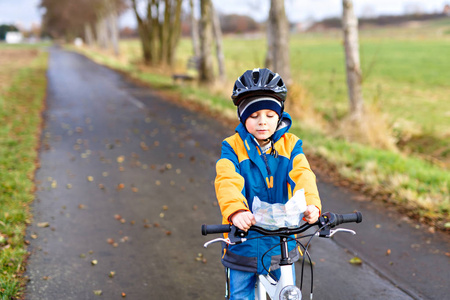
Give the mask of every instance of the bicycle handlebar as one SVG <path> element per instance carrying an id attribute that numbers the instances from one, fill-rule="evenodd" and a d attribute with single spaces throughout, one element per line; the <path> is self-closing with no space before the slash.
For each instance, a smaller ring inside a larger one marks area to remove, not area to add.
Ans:
<path id="1" fill-rule="evenodd" d="M 361 212 L 356 212 L 348 214 L 337 214 L 329 212 L 325 212 L 319 219 L 316 223 L 312 224 L 307 223 L 300 226 L 296 228 L 282 228 L 274 230 L 268 230 L 261 227 L 256 226 L 252 226 L 249 230 L 255 231 L 265 235 L 288 235 L 297 234 L 301 233 L 314 226 L 325 227 L 333 228 L 334 227 L 344 223 L 360 223 L 362 220 L 362 216 Z M 233 231 L 234 226 L 229 224 L 213 225 L 208 225 L 202 224 L 202 235 L 214 234 L 219 233 L 228 233 Z M 243 231 L 237 230 L 237 234 L 244 236 Z"/>
<path id="2" fill-rule="evenodd" d="M 344 223 L 360 223 L 362 220 L 362 216 L 361 212 L 357 212 L 346 214 L 337 214 L 326 212 L 328 213 L 323 214 L 323 216 L 329 217 L 330 221 L 329 222 L 331 227 L 334 227 Z"/>
<path id="3" fill-rule="evenodd" d="M 203 224 L 202 227 L 202 235 L 212 234 L 219 233 L 226 233 L 231 231 L 232 225 L 228 224 L 212 225 L 207 225 Z"/>

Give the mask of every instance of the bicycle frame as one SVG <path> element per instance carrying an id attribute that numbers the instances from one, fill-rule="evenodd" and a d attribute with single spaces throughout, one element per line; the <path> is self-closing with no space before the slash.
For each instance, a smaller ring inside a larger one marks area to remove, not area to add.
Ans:
<path id="1" fill-rule="evenodd" d="M 259 275 L 258 278 L 255 289 L 255 300 L 266 300 L 266 294 L 269 295 L 270 299 L 279 299 L 280 292 L 287 286 L 294 286 L 294 282 L 293 271 L 292 265 L 286 265 L 280 267 L 281 273 L 280 279 L 278 281 L 274 281 L 269 275 Z M 300 298 L 301 300 L 301 293 Z"/>
<path id="2" fill-rule="evenodd" d="M 270 299 L 280 299 L 280 294 L 285 287 L 290 286 L 295 286 L 292 263 L 289 258 L 288 253 L 287 241 L 288 241 L 286 237 L 280 237 L 281 256 L 280 265 L 280 277 L 278 281 L 276 281 L 269 275 L 259 275 L 257 281 L 255 289 L 255 300 L 266 300 L 266 293 L 269 295 Z M 301 300 L 301 292 L 300 295 Z"/>

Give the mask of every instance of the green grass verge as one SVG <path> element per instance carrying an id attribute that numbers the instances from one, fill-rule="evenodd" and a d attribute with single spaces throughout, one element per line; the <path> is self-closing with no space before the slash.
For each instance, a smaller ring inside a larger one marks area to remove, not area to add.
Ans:
<path id="1" fill-rule="evenodd" d="M 38 148 L 42 121 L 41 112 L 44 107 L 44 101 L 46 86 L 46 73 L 48 56 L 47 52 L 40 52 L 27 67 L 15 72 L 10 85 L 0 93 L 0 118 L 2 122 L 0 129 L 0 247 L 0 299 L 17 299 L 23 292 L 24 280 L 21 275 L 24 270 L 24 261 L 27 255 L 25 236 L 26 224 L 30 222 L 31 217 L 29 207 L 34 198 L 34 176 L 38 155 Z"/>

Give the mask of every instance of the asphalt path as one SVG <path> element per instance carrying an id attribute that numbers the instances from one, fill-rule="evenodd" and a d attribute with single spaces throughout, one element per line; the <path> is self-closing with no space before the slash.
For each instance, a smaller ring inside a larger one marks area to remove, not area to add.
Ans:
<path id="1" fill-rule="evenodd" d="M 183 299 L 224 299 L 224 273 L 220 261 L 220 247 L 217 243 L 204 250 L 203 243 L 209 239 L 200 235 L 200 224 L 215 224 L 221 220 L 214 193 L 215 162 L 219 158 L 221 141 L 232 133 L 236 123 L 225 125 L 214 118 L 166 100 L 150 89 L 135 85 L 120 74 L 98 65 L 78 54 L 51 47 L 48 75 L 47 106 L 40 155 L 40 168 L 36 175 L 37 191 L 32 210 L 34 218 L 27 232 L 30 253 L 26 274 L 29 278 L 25 299 Z M 314 299 L 445 299 L 449 293 L 449 240 L 447 235 L 431 232 L 423 226 L 415 224 L 384 205 L 368 200 L 363 196 L 328 183 L 324 174 L 319 174 L 319 187 L 325 210 L 343 213 L 359 210 L 364 214 L 364 223 L 348 226 L 358 231 L 356 237 L 344 234 L 333 239 L 316 240 L 310 248 L 314 262 Z M 309 295 L 309 269 L 305 269 L 304 298 Z M 355 255 L 362 259 L 362 265 L 348 263 Z M 297 279 L 302 268 L 297 264 Z"/>

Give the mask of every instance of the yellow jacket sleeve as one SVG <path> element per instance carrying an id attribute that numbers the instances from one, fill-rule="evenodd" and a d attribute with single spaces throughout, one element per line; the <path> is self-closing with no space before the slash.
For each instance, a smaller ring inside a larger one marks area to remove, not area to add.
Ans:
<path id="1" fill-rule="evenodd" d="M 303 188 L 305 192 L 305 196 L 307 205 L 315 205 L 321 212 L 322 208 L 321 203 L 316 182 L 316 176 L 312 171 L 308 162 L 305 155 L 303 153 L 296 155 L 293 161 L 293 165 L 292 169 L 289 173 L 289 176 L 294 183 L 295 181 L 295 186 L 293 194 L 298 190 Z"/>
<path id="2" fill-rule="evenodd" d="M 242 210 L 248 211 L 248 204 L 246 199 L 242 193 L 245 183 L 244 179 L 236 170 L 233 162 L 225 158 L 221 158 L 216 165 L 216 173 L 215 186 L 216 194 L 223 218 L 223 223 L 230 223 L 230 217 L 236 212 Z"/>

